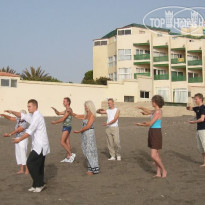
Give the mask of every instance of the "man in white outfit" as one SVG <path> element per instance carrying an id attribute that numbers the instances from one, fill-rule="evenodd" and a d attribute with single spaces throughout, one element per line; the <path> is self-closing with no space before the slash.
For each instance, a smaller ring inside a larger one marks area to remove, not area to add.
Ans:
<path id="1" fill-rule="evenodd" d="M 45 157 L 49 152 L 50 154 L 50 148 L 44 118 L 40 113 L 38 110 L 38 103 L 36 100 L 32 99 L 28 101 L 28 110 L 30 114 L 25 114 L 13 111 L 8 110 L 7 112 L 8 112 L 26 121 L 31 125 L 26 129 L 25 134 L 18 139 L 15 138 L 13 139 L 14 143 L 18 143 L 23 140 L 29 137 L 30 136 L 32 136 L 32 147 L 31 151 L 27 160 L 27 165 L 31 176 L 33 180 L 33 184 L 31 188 L 27 190 L 29 191 L 36 192 L 40 192 L 45 188 L 44 177 L 44 169 Z"/>
<path id="2" fill-rule="evenodd" d="M 119 132 L 118 119 L 120 114 L 120 110 L 114 106 L 114 100 L 111 98 L 109 98 L 108 101 L 108 107 L 110 107 L 106 110 L 102 109 L 98 109 L 97 112 L 97 113 L 102 114 L 107 114 L 107 122 L 103 124 L 105 125 L 103 126 L 107 126 L 106 132 L 107 136 L 107 143 L 109 151 L 111 157 L 107 160 L 116 160 L 116 157 L 119 162 L 121 159 L 121 155 L 120 150 L 121 152 L 120 139 Z"/>

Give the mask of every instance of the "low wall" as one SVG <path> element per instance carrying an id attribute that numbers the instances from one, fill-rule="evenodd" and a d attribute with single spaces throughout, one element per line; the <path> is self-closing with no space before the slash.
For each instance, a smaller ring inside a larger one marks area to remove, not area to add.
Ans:
<path id="1" fill-rule="evenodd" d="M 146 117 L 148 116 L 144 116 L 139 112 L 141 112 L 140 110 L 135 107 L 137 106 L 143 106 L 149 109 L 153 110 L 153 108 L 150 102 L 146 102 L 132 103 L 128 102 L 124 103 L 120 102 L 115 102 L 115 106 L 120 109 L 120 116 L 123 117 Z M 165 106 L 162 108 L 163 112 L 163 116 L 166 117 L 173 117 L 187 115 L 194 115 L 194 113 L 190 111 L 186 110 L 186 108 L 185 107 L 177 106 Z M 107 103 L 108 102 L 104 101 L 102 103 L 102 108 L 107 109 Z"/>

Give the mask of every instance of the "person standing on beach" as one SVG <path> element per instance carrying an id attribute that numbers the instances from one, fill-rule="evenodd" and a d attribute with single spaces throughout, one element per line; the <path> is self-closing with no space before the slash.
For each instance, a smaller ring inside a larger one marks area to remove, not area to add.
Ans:
<path id="1" fill-rule="evenodd" d="M 66 109 L 65 111 L 61 112 L 60 112 L 56 109 L 53 106 L 52 108 L 58 116 L 59 115 L 63 115 L 63 117 L 55 121 L 50 122 L 53 124 L 63 123 L 62 134 L 60 142 L 62 146 L 67 152 L 67 154 L 65 158 L 60 162 L 65 162 L 72 163 L 74 160 L 76 156 L 76 154 L 72 153 L 71 150 L 69 135 L 70 135 L 72 127 L 71 128 L 72 117 L 70 113 L 72 112 L 72 110 L 70 106 L 71 102 L 70 98 L 66 97 L 65 97 L 63 101 L 63 104 Z"/>
<path id="2" fill-rule="evenodd" d="M 121 160 L 121 149 L 119 132 L 118 119 L 120 114 L 120 110 L 114 106 L 114 100 L 111 98 L 109 98 L 108 101 L 108 109 L 106 110 L 102 109 L 98 109 L 97 112 L 97 113 L 102 114 L 107 114 L 107 122 L 102 125 L 107 126 L 106 132 L 107 136 L 107 144 L 109 151 L 111 157 L 107 160 L 115 161 L 117 157 L 118 162 L 119 161 Z"/>
<path id="3" fill-rule="evenodd" d="M 81 133 L 82 145 L 83 154 L 85 155 L 87 162 L 88 167 L 88 171 L 85 173 L 88 175 L 98 174 L 100 169 L 99 170 L 98 157 L 96 141 L 94 126 L 94 125 L 96 118 L 96 110 L 94 105 L 92 101 L 86 101 L 84 105 L 85 109 L 85 114 L 83 115 L 78 115 L 74 113 L 72 113 L 73 117 L 83 120 L 83 124 L 81 129 L 77 131 L 78 130 L 72 131 L 77 134 L 80 133 Z"/>
<path id="4" fill-rule="evenodd" d="M 156 95 L 152 97 L 152 105 L 154 108 L 154 110 L 148 110 L 147 108 L 139 106 L 137 108 L 142 110 L 143 111 L 142 114 L 145 115 L 151 115 L 151 121 L 139 123 L 136 123 L 137 126 L 149 126 L 148 139 L 148 147 L 152 148 L 151 149 L 151 157 L 154 161 L 156 165 L 157 174 L 153 177 L 165 178 L 167 176 L 167 172 L 163 164 L 161 159 L 159 150 L 162 149 L 162 137 L 161 126 L 162 116 L 162 112 L 161 108 L 163 107 L 164 103 L 164 99 L 160 95 Z"/>
<path id="5" fill-rule="evenodd" d="M 205 106 L 203 104 L 203 95 L 200 93 L 196 93 L 194 97 L 194 100 L 197 106 L 195 107 L 188 106 L 186 110 L 193 111 L 196 113 L 196 120 L 189 121 L 190 124 L 196 124 L 197 122 L 197 131 L 196 136 L 198 149 L 199 151 L 202 155 L 203 160 L 203 164 L 199 167 L 205 167 Z"/>
<path id="6" fill-rule="evenodd" d="M 40 192 L 45 188 L 44 177 L 44 166 L 46 155 L 50 153 L 50 149 L 46 126 L 44 118 L 40 113 L 38 110 L 38 102 L 34 99 L 32 99 L 28 101 L 28 106 L 27 104 L 29 114 L 24 114 L 22 113 L 9 110 L 5 111 L 7 112 L 14 115 L 22 120 L 24 120 L 30 124 L 24 135 L 17 139 L 13 138 L 13 143 L 18 143 L 32 135 L 32 147 L 31 151 L 27 160 L 27 164 L 29 171 L 30 174 L 33 180 L 33 182 L 32 187 L 27 191 L 34 192 Z"/>
<path id="7" fill-rule="evenodd" d="M 16 160 L 17 164 L 20 166 L 20 170 L 15 174 L 29 174 L 28 168 L 26 164 L 27 158 L 27 152 L 28 140 L 27 138 L 16 144 L 15 145 L 15 152 Z M 20 118 L 14 117 L 9 116 L 4 114 L 0 114 L 0 116 L 4 117 L 4 118 L 9 120 L 12 121 L 16 122 L 15 130 L 10 133 L 6 133 L 2 136 L 6 137 L 10 137 L 13 135 L 15 135 L 16 139 L 17 139 L 24 135 L 25 133 L 25 129 L 27 129 L 29 125 L 25 120 L 21 120 Z M 22 113 L 26 114 L 26 112 L 25 110 L 21 110 L 20 113 Z"/>

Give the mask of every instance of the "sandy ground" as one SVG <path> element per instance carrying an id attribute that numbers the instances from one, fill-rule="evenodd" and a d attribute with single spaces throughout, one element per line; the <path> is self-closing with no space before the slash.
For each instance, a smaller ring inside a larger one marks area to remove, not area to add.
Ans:
<path id="1" fill-rule="evenodd" d="M 148 128 L 136 127 L 134 122 L 143 120 L 140 118 L 120 118 L 120 130 L 122 149 L 122 161 L 107 161 L 108 155 L 105 137 L 105 128 L 100 125 L 106 118 L 98 118 L 96 124 L 96 134 L 101 172 L 98 176 L 85 176 L 86 169 L 85 160 L 81 148 L 81 140 L 79 135 L 71 134 L 72 151 L 78 154 L 76 160 L 73 164 L 63 163 L 58 162 L 65 157 L 65 152 L 60 145 L 59 141 L 61 133 L 61 125 L 51 125 L 50 122 L 55 118 L 46 118 L 47 128 L 49 136 L 51 148 L 51 153 L 46 157 L 45 176 L 45 180 L 47 184 L 47 188 L 41 193 L 30 193 L 26 190 L 31 187 L 31 176 L 19 175 L 14 174 L 18 169 L 14 155 L 14 146 L 9 138 L 0 138 L 0 205 L 49 204 L 83 205 L 98 204 L 110 205 L 115 204 L 125 205 L 130 204 L 142 205 L 157 204 L 169 205 L 194 204 L 205 204 L 205 168 L 199 168 L 202 159 L 196 148 L 195 133 L 195 126 L 186 122 L 194 117 L 188 116 L 173 118 L 163 118 L 163 141 L 162 158 L 169 175 L 166 179 L 153 179 L 155 169 L 149 155 L 150 150 L 147 147 L 147 134 Z M 1 118 L 0 121 L 0 135 L 7 131 L 11 131 L 15 124 Z M 80 120 L 73 120 L 73 125 L 74 129 L 78 129 L 81 125 Z"/>

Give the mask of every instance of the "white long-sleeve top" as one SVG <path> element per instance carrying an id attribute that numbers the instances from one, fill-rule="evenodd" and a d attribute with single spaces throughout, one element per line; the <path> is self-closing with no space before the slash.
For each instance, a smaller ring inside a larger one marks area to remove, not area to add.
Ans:
<path id="1" fill-rule="evenodd" d="M 37 109 L 33 114 L 25 114 L 21 113 L 21 119 L 22 119 L 28 122 L 31 125 L 26 130 L 25 132 L 31 136 L 32 136 L 32 146 L 31 150 L 37 151 L 35 152 L 40 155 L 42 151 L 42 153 L 44 156 L 50 153 L 50 149 L 48 137 L 46 127 L 44 118 Z"/>

